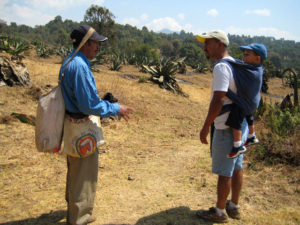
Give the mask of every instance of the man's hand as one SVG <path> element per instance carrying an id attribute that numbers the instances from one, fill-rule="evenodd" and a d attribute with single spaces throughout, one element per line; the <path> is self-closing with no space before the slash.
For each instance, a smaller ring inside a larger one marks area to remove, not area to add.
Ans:
<path id="1" fill-rule="evenodd" d="M 127 122 L 130 117 L 129 116 L 129 114 L 132 112 L 134 112 L 134 109 L 128 106 L 124 105 L 121 105 L 120 103 L 120 113 L 119 115 L 125 119 Z"/>
<path id="2" fill-rule="evenodd" d="M 200 132 L 200 140 L 202 144 L 208 144 L 207 137 L 209 132 L 209 128 L 206 128 L 204 126 Z"/>

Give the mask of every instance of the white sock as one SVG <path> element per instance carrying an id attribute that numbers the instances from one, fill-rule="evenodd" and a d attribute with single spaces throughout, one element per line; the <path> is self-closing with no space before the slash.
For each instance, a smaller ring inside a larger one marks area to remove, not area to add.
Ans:
<path id="1" fill-rule="evenodd" d="M 229 208 L 233 209 L 237 208 L 241 208 L 239 207 L 241 206 L 237 205 L 230 200 L 229 203 Z"/>
<path id="2" fill-rule="evenodd" d="M 237 141 L 235 142 L 234 143 L 234 147 L 236 148 L 241 146 L 242 145 L 242 141 Z"/>
<path id="3" fill-rule="evenodd" d="M 219 209 L 217 206 L 216 208 L 216 212 L 218 216 L 221 216 L 226 213 L 225 209 Z"/>
<path id="4" fill-rule="evenodd" d="M 248 134 L 248 138 L 251 138 L 256 136 L 254 131 L 252 134 Z"/>

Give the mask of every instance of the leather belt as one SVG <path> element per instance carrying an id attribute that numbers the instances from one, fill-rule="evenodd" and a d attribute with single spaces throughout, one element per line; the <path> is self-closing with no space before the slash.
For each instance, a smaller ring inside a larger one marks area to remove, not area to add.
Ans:
<path id="1" fill-rule="evenodd" d="M 67 113 L 71 118 L 76 119 L 81 119 L 89 116 L 82 113 L 81 112 L 77 113 L 66 111 L 66 115 Z"/>

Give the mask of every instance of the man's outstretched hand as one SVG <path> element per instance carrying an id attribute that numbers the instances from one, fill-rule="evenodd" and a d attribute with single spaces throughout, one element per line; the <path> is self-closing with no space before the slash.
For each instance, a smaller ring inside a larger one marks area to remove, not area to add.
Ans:
<path id="1" fill-rule="evenodd" d="M 130 120 L 129 114 L 135 111 L 134 110 L 132 107 L 130 107 L 125 105 L 121 105 L 120 103 L 120 112 L 119 116 L 123 118 L 124 118 L 127 122 L 129 118 Z"/>

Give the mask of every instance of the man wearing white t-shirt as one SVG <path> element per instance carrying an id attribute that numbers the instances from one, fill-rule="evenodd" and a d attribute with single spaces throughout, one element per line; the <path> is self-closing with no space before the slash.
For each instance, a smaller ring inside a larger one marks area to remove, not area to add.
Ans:
<path id="1" fill-rule="evenodd" d="M 198 210 L 196 215 L 203 219 L 219 223 L 228 222 L 228 216 L 234 219 L 240 219 L 240 212 L 238 203 L 242 185 L 243 175 L 242 165 L 243 161 L 243 154 L 233 159 L 228 159 L 227 156 L 231 151 L 233 144 L 233 136 L 231 128 L 225 125 L 229 112 L 220 115 L 223 106 L 232 103 L 232 101 L 226 97 L 226 93 L 229 89 L 236 93 L 236 87 L 231 69 L 226 63 L 218 63 L 218 61 L 224 58 L 228 58 L 234 60 L 228 53 L 227 48 L 229 41 L 227 35 L 222 31 L 217 30 L 215 31 L 207 32 L 197 36 L 197 41 L 204 43 L 204 50 L 207 57 L 208 58 L 217 62 L 217 63 L 214 67 L 211 85 L 211 100 L 208 113 L 204 124 L 200 133 L 200 141 L 204 144 L 208 144 L 207 138 L 210 126 L 214 123 L 215 129 L 212 142 L 212 172 L 218 175 L 217 194 L 217 200 L 216 207 L 212 207 L 208 210 Z M 229 194 L 231 189 L 231 200 L 227 201 Z M 246 123 L 243 130 L 246 130 Z"/>

